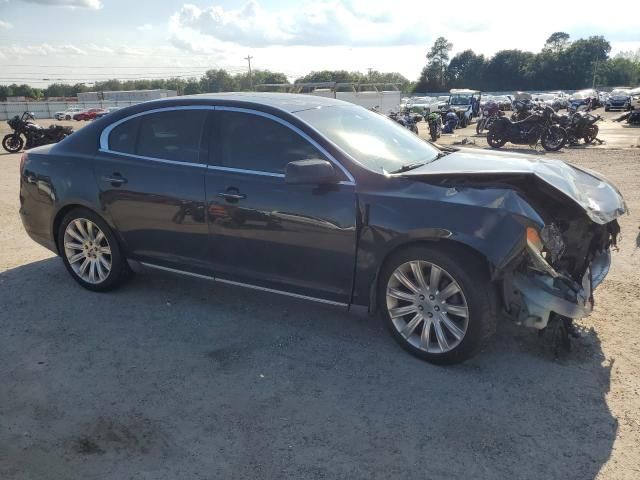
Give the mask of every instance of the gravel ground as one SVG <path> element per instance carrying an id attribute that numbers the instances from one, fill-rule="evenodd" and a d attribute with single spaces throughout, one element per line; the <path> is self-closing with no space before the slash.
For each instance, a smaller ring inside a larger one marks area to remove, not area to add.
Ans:
<path id="1" fill-rule="evenodd" d="M 18 155 L 0 155 L 0 480 L 79 479 L 347 478 L 524 479 L 640 479 L 640 338 L 638 334 L 640 273 L 640 149 L 608 148 L 567 149 L 553 156 L 599 170 L 618 185 L 626 197 L 632 214 L 621 218 L 623 237 L 611 273 L 597 292 L 595 314 L 580 322 L 584 336 L 573 343 L 573 352 L 554 358 L 547 338 L 503 322 L 488 349 L 459 367 L 439 368 L 414 359 L 396 346 L 377 319 L 281 297 L 157 273 L 138 275 L 127 287 L 107 295 L 83 291 L 67 274 L 60 260 L 28 239 L 18 217 Z M 640 130 L 620 132 L 632 145 Z M 458 131 L 449 144 L 465 137 L 467 131 Z M 470 136 L 482 147 L 483 138 Z"/>

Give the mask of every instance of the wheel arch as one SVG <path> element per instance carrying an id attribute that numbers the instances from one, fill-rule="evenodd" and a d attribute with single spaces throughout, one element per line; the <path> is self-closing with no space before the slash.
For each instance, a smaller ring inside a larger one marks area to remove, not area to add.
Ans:
<path id="1" fill-rule="evenodd" d="M 397 245 L 386 252 L 384 256 L 378 264 L 373 282 L 370 286 L 368 311 L 371 315 L 375 314 L 377 310 L 378 298 L 378 291 L 380 279 L 380 273 L 389 261 L 400 252 L 408 248 L 419 246 L 426 246 L 438 249 L 448 253 L 458 253 L 469 257 L 482 264 L 489 278 L 493 276 L 494 267 L 486 256 L 479 250 L 463 242 L 449 238 L 424 238 L 422 239 L 411 239 Z"/>
<path id="2" fill-rule="evenodd" d="M 99 217 L 111 228 L 119 243 L 122 245 L 122 240 L 119 235 L 117 230 L 109 219 L 107 218 L 98 211 L 90 204 L 80 201 L 74 201 L 61 206 L 53 217 L 51 228 L 52 237 L 58 254 L 61 254 L 58 242 L 58 231 L 63 218 L 71 211 L 75 209 L 84 209 L 88 210 Z"/>

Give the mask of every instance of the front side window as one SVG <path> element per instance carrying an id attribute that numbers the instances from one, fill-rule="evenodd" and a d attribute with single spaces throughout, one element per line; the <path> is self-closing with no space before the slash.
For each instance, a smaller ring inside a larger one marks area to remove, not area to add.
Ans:
<path id="1" fill-rule="evenodd" d="M 226 167 L 263 172 L 284 174 L 288 162 L 309 159 L 325 159 L 322 153 L 304 138 L 290 128 L 266 117 L 248 113 L 225 111 L 216 112 L 220 133 L 220 139 L 219 162 L 214 162 Z"/>

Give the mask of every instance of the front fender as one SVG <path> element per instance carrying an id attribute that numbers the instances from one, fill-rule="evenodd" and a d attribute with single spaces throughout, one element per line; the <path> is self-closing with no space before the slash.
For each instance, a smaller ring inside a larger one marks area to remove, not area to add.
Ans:
<path id="1" fill-rule="evenodd" d="M 354 304 L 368 305 L 372 287 L 376 282 L 379 270 L 389 255 L 407 245 L 426 241 L 437 242 L 442 241 L 455 242 L 471 249 L 487 260 L 497 275 L 516 256 L 525 248 L 526 226 L 534 225 L 540 228 L 545 223 L 521 196 L 511 189 L 449 188 L 415 182 L 411 182 L 402 192 L 392 196 L 385 194 L 360 195 L 361 207 L 364 211 L 363 222 L 359 238 L 353 301 Z"/>

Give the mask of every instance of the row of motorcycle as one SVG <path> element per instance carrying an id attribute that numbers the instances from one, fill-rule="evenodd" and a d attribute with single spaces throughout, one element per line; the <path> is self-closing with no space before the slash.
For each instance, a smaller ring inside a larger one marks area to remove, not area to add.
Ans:
<path id="1" fill-rule="evenodd" d="M 73 127 L 65 127 L 58 125 L 51 125 L 46 128 L 35 123 L 33 114 L 29 112 L 25 112 L 20 116 L 17 115 L 7 121 L 13 132 L 4 136 L 2 140 L 2 145 L 5 150 L 11 153 L 16 153 L 24 148 L 28 149 L 40 146 L 59 142 L 73 132 Z"/>

